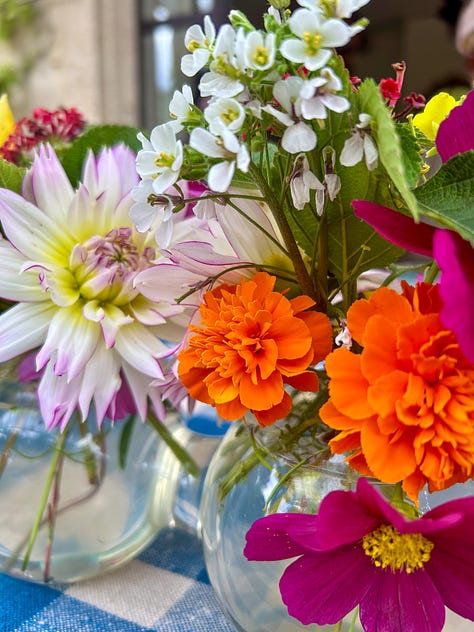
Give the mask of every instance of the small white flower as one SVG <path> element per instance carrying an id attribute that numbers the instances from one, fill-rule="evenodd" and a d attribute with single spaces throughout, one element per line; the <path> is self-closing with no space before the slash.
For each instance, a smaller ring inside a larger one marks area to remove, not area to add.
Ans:
<path id="1" fill-rule="evenodd" d="M 185 84 L 182 89 L 182 92 L 176 90 L 169 104 L 169 113 L 172 118 L 176 119 L 175 126 L 175 131 L 178 132 L 183 128 L 183 124 L 187 119 L 192 110 L 191 106 L 195 105 L 194 104 L 193 94 L 190 86 Z"/>
<path id="2" fill-rule="evenodd" d="M 280 24 L 282 23 L 280 12 L 279 10 L 272 6 L 270 6 L 267 11 L 269 15 L 273 16 L 279 25 Z"/>
<path id="3" fill-rule="evenodd" d="M 345 98 L 334 93 L 342 89 L 342 83 L 339 77 L 330 68 L 326 67 L 321 70 L 319 77 L 315 77 L 304 82 L 300 92 L 301 102 L 300 106 L 303 117 L 308 120 L 317 119 L 323 119 L 327 117 L 327 109 L 340 113 L 346 111 L 350 106 L 349 101 Z"/>
<path id="4" fill-rule="evenodd" d="M 275 83 L 273 90 L 273 95 L 278 102 L 285 111 L 278 110 L 270 104 L 261 108 L 272 115 L 284 125 L 287 127 L 282 137 L 282 147 L 289 153 L 296 154 L 313 150 L 316 146 L 317 142 L 317 138 L 313 129 L 308 125 L 300 120 L 301 114 L 301 105 L 300 93 L 304 80 L 299 77 L 290 77 L 284 80 L 280 80 Z"/>
<path id="5" fill-rule="evenodd" d="M 323 67 L 329 60 L 332 54 L 331 48 L 347 44 L 351 38 L 350 28 L 341 20 L 333 18 L 327 19 L 317 12 L 306 9 L 297 9 L 288 20 L 289 28 L 298 39 L 291 38 L 284 41 L 280 48 L 281 54 L 290 61 L 303 64 L 308 70 L 313 71 Z"/>
<path id="6" fill-rule="evenodd" d="M 352 14 L 362 7 L 370 2 L 370 0 L 333 0 L 334 4 L 334 15 L 339 18 L 350 18 Z"/>
<path id="7" fill-rule="evenodd" d="M 223 130 L 220 136 L 216 137 L 208 131 L 202 128 L 196 128 L 191 132 L 189 145 L 207 157 L 224 159 L 222 161 L 212 166 L 209 171 L 207 180 L 211 190 L 218 192 L 225 192 L 229 187 L 236 167 L 243 172 L 247 172 L 250 161 L 250 157 L 247 149 L 245 145 L 240 143 L 238 139 L 233 133 L 228 130 Z"/>
<path id="8" fill-rule="evenodd" d="M 138 138 L 142 143 L 143 149 L 138 152 L 136 165 L 138 174 L 144 179 L 153 179 L 153 191 L 158 194 L 162 193 L 176 182 L 179 176 L 183 158 L 183 150 L 181 141 L 176 140 L 174 124 L 171 122 L 156 126 L 152 131 L 149 140 L 141 133 L 138 134 Z"/>
<path id="9" fill-rule="evenodd" d="M 371 117 L 367 114 L 363 113 L 359 115 L 359 122 L 352 131 L 351 137 L 346 140 L 340 156 L 340 160 L 341 164 L 347 167 L 353 166 L 359 162 L 364 158 L 369 171 L 374 170 L 378 164 L 378 153 L 376 145 L 370 135 L 370 130 L 366 129 L 370 126 Z"/>
<path id="10" fill-rule="evenodd" d="M 247 68 L 258 70 L 268 70 L 273 64 L 275 59 L 276 49 L 276 37 L 274 33 L 269 33 L 266 37 L 259 31 L 255 30 L 248 33 L 245 39 L 245 45 L 244 49 L 245 61 Z"/>
<path id="11" fill-rule="evenodd" d="M 232 132 L 239 132 L 245 120 L 245 110 L 237 100 L 230 98 L 216 98 L 211 101 L 204 111 L 204 116 L 209 125 L 210 133 L 219 135 L 225 128 Z"/>
<path id="12" fill-rule="evenodd" d="M 345 320 L 341 321 L 341 330 L 339 334 L 335 338 L 335 343 L 337 346 L 345 348 L 350 350 L 352 346 L 352 337 Z"/>
<path id="13" fill-rule="evenodd" d="M 229 97 L 233 97 L 244 91 L 244 86 L 234 75 L 239 74 L 234 71 L 244 72 L 245 68 L 243 57 L 243 31 L 236 33 L 230 24 L 225 24 L 220 29 L 216 40 L 209 72 L 203 75 L 199 84 L 199 90 L 202 97 L 205 98 L 210 96 Z"/>
<path id="14" fill-rule="evenodd" d="M 207 63 L 210 57 L 216 34 L 214 24 L 209 16 L 204 16 L 204 33 L 200 25 L 192 25 L 186 32 L 184 42 L 186 47 L 190 54 L 184 55 L 181 61 L 181 70 L 185 75 L 190 77 L 196 75 Z"/>
<path id="15" fill-rule="evenodd" d="M 334 172 L 336 157 L 335 150 L 330 146 L 325 146 L 322 151 L 325 168 L 325 174 L 324 181 L 327 194 L 330 200 L 333 201 L 339 193 L 341 188 L 341 181 L 339 176 Z"/>
<path id="16" fill-rule="evenodd" d="M 290 190 L 294 207 L 298 210 L 302 210 L 306 204 L 310 201 L 310 191 L 313 190 L 324 192 L 324 186 L 315 175 L 311 172 L 307 158 L 303 152 L 296 156 L 292 172 L 290 176 Z"/>

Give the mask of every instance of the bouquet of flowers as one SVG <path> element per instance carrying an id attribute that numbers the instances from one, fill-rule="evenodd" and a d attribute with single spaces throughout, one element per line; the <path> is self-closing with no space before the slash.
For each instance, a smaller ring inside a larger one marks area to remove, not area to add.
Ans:
<path id="1" fill-rule="evenodd" d="M 358 605 L 365 632 L 440 631 L 444 624 L 444 606 L 474 621 L 474 497 L 450 501 L 421 516 L 417 501 L 421 490 L 440 491 L 474 478 L 474 357 L 473 306 L 474 92 L 458 101 L 443 93 L 428 102 L 419 94 L 403 95 L 404 62 L 394 63 L 393 76 L 376 80 L 351 77 L 337 48 L 347 45 L 368 23 L 353 15 L 370 0 L 297 0 L 298 8 L 291 13 L 288 0 L 270 0 L 263 31 L 255 28 L 241 11 L 233 11 L 217 33 L 210 17 L 186 31 L 182 72 L 191 78 L 199 73 L 200 107 L 187 84 L 170 101 L 170 121 L 157 125 L 148 136 L 140 132 L 136 168 L 124 146 L 87 157 L 82 183 L 74 192 L 52 148 L 41 148 L 23 182 L 23 196 L 0 190 L 0 217 L 7 239 L 0 241 L 0 258 L 6 273 L 0 281 L 0 295 L 18 304 L 0 316 L 0 362 L 32 350 L 41 379 L 38 394 L 47 427 L 66 426 L 76 409 L 84 419 L 93 404 L 99 421 L 118 410 L 124 393 L 145 420 L 151 407 L 158 420 L 166 421 L 166 405 L 177 409 L 196 400 L 215 407 L 220 418 L 265 428 L 281 423 L 294 409 L 300 393 L 317 393 L 310 420 L 286 430 L 286 450 L 304 432 L 317 460 L 322 453 L 341 454 L 361 477 L 356 490 L 329 493 L 316 514 L 271 514 L 254 523 L 247 536 L 246 557 L 258 561 L 297 558 L 283 573 L 279 588 L 290 613 L 305 624 L 336 624 Z M 384 498 L 369 480 L 393 485 L 392 497 Z M 437 153 L 442 164 L 429 167 L 426 160 Z"/>

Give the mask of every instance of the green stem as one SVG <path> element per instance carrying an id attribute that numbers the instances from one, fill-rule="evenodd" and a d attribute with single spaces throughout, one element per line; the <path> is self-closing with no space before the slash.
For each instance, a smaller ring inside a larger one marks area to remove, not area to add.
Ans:
<path id="1" fill-rule="evenodd" d="M 98 481 L 97 463 L 93 451 L 89 445 L 85 444 L 83 448 L 84 460 L 84 466 L 85 466 L 89 482 L 92 485 L 97 485 Z M 79 417 L 77 417 L 77 421 L 80 435 L 84 440 L 89 433 L 87 423 L 81 421 Z"/>
<path id="2" fill-rule="evenodd" d="M 38 534 L 39 529 L 41 525 L 44 512 L 46 507 L 53 482 L 57 473 L 57 469 L 58 463 L 62 454 L 67 434 L 66 432 L 62 432 L 59 437 L 56 445 L 54 454 L 49 469 L 45 487 L 44 487 L 42 496 L 41 497 L 39 509 L 37 513 L 36 518 L 28 539 L 27 549 L 22 564 L 22 571 L 26 570 L 32 550 Z"/>
<path id="3" fill-rule="evenodd" d="M 161 422 L 157 418 L 150 410 L 148 416 L 148 421 L 163 439 L 181 464 L 187 472 L 196 478 L 200 476 L 201 472 L 199 467 L 191 456 L 174 438 L 168 428 Z"/>
<path id="4" fill-rule="evenodd" d="M 250 172 L 266 201 L 277 223 L 280 230 L 289 255 L 292 261 L 299 284 L 303 293 L 311 297 L 317 301 L 318 299 L 312 280 L 305 265 L 297 243 L 289 225 L 282 207 L 278 202 L 272 189 L 259 169 L 251 163 L 249 167 Z"/>
<path id="5" fill-rule="evenodd" d="M 11 451 L 19 435 L 19 431 L 17 429 L 11 433 L 6 442 L 4 446 L 0 455 L 0 477 L 1 477 L 5 469 Z"/>

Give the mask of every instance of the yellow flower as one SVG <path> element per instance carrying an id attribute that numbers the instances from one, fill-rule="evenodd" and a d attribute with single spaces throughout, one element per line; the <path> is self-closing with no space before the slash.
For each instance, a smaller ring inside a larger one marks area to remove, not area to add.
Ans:
<path id="1" fill-rule="evenodd" d="M 413 119 L 413 124 L 429 139 L 434 141 L 436 137 L 440 123 L 445 119 L 453 108 L 460 104 L 460 100 L 458 101 L 451 95 L 441 91 L 427 102 L 423 112 L 416 115 Z"/>
<path id="2" fill-rule="evenodd" d="M 13 132 L 15 125 L 13 114 L 9 105 L 8 98 L 7 94 L 3 94 L 0 98 L 0 146 L 4 144 L 10 134 Z"/>

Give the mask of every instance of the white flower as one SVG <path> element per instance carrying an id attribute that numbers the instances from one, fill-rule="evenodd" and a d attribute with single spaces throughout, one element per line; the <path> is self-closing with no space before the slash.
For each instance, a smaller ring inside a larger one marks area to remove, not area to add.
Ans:
<path id="1" fill-rule="evenodd" d="M 153 181 L 148 179 L 140 182 L 132 191 L 132 196 L 135 201 L 129 212 L 129 216 L 138 232 L 147 232 L 153 226 L 155 230 L 155 239 L 160 248 L 168 247 L 171 241 L 173 234 L 173 210 L 178 200 L 176 195 L 168 194 L 164 194 L 156 195 L 153 189 Z"/>
<path id="2" fill-rule="evenodd" d="M 370 130 L 366 130 L 370 126 L 371 116 L 365 113 L 359 114 L 359 122 L 352 131 L 352 135 L 345 143 L 340 156 L 340 163 L 346 167 L 353 166 L 359 162 L 364 158 L 368 169 L 371 171 L 377 167 L 378 161 L 378 153 L 376 145 L 370 135 Z"/>
<path id="3" fill-rule="evenodd" d="M 270 105 L 265 106 L 261 109 L 271 114 L 287 127 L 282 137 L 282 147 L 289 153 L 296 154 L 313 150 L 316 146 L 317 142 L 317 138 L 313 129 L 308 125 L 300 120 L 301 112 L 301 104 L 300 93 L 304 80 L 299 77 L 290 77 L 284 80 L 280 80 L 275 83 L 273 90 L 273 95 L 278 102 L 285 111 L 281 111 Z"/>
<path id="4" fill-rule="evenodd" d="M 269 15 L 273 16 L 273 17 L 279 25 L 280 24 L 282 23 L 280 12 L 279 10 L 272 6 L 270 6 L 267 11 Z"/>
<path id="5" fill-rule="evenodd" d="M 370 0 L 333 0 L 334 4 L 334 15 L 339 18 L 350 18 L 352 14 L 362 7 L 370 2 Z"/>
<path id="6" fill-rule="evenodd" d="M 209 103 L 204 112 L 204 116 L 209 125 L 210 133 L 219 135 L 225 128 L 232 132 L 239 132 L 245 120 L 245 110 L 237 100 L 230 98 L 215 98 Z"/>
<path id="7" fill-rule="evenodd" d="M 210 168 L 208 175 L 208 184 L 210 189 L 217 192 L 225 192 L 229 187 L 236 167 L 242 171 L 246 172 L 250 163 L 250 157 L 245 144 L 241 144 L 236 136 L 228 130 L 223 130 L 219 137 L 214 136 L 208 131 L 202 128 L 196 128 L 191 133 L 189 142 L 190 146 L 206 156 L 213 158 L 222 158 L 223 160 Z"/>
<path id="8" fill-rule="evenodd" d="M 142 133 L 138 133 L 138 138 L 142 143 L 143 149 L 138 152 L 136 165 L 138 174 L 144 179 L 151 178 L 153 181 L 153 189 L 155 193 L 159 194 L 164 192 L 178 180 L 183 159 L 183 150 L 181 141 L 177 140 L 174 125 L 171 121 L 157 126 L 152 130 L 149 141 Z"/>
<path id="9" fill-rule="evenodd" d="M 184 55 L 181 61 L 181 70 L 185 75 L 190 77 L 196 75 L 207 63 L 210 57 L 216 34 L 214 25 L 210 17 L 206 15 L 204 18 L 204 33 L 199 25 L 192 25 L 186 32 L 184 42 L 186 47 L 190 54 Z"/>
<path id="10" fill-rule="evenodd" d="M 245 41 L 244 53 L 245 55 L 245 63 L 248 68 L 259 70 L 268 70 L 273 64 L 275 59 L 276 49 L 276 37 L 274 33 L 268 33 L 265 39 L 263 34 L 259 31 L 255 30 L 247 34 Z"/>
<path id="11" fill-rule="evenodd" d="M 284 41 L 280 48 L 281 54 L 290 61 L 303 64 L 308 70 L 313 71 L 323 67 L 329 60 L 332 54 L 331 48 L 345 45 L 350 41 L 351 35 L 348 25 L 338 19 L 326 19 L 316 12 L 305 9 L 297 9 L 288 20 L 289 28 L 299 39 L 290 38 Z"/>
<path id="12" fill-rule="evenodd" d="M 303 152 L 296 156 L 292 172 L 290 176 L 290 188 L 293 204 L 297 210 L 302 210 L 306 204 L 310 201 L 310 191 L 313 190 L 324 192 L 324 186 L 315 175 L 311 172 L 307 157 Z"/>
<path id="13" fill-rule="evenodd" d="M 193 94 L 190 86 L 185 84 L 182 89 L 182 92 L 176 90 L 174 93 L 169 105 L 169 112 L 171 117 L 175 119 L 175 131 L 178 132 L 183 128 L 183 123 L 187 120 L 189 115 L 192 111 L 192 107 L 194 104 Z"/>
<path id="14" fill-rule="evenodd" d="M 306 120 L 317 119 L 323 119 L 327 117 L 327 109 L 340 113 L 346 111 L 350 106 L 349 100 L 333 93 L 342 89 L 342 83 L 339 77 L 330 68 L 326 67 L 321 70 L 319 77 L 315 77 L 304 82 L 301 89 L 300 94 L 301 100 L 300 107 L 302 115 Z"/>
<path id="15" fill-rule="evenodd" d="M 210 65 L 210 71 L 203 75 L 199 84 L 199 89 L 200 93 L 203 98 L 211 96 L 228 97 L 233 97 L 244 91 L 244 85 L 235 76 L 237 71 L 244 72 L 245 68 L 243 57 L 243 50 L 244 34 L 241 29 L 237 35 L 230 24 L 224 24 L 220 29 L 216 41 L 212 61 Z M 239 41 L 237 45 L 237 38 Z"/>

